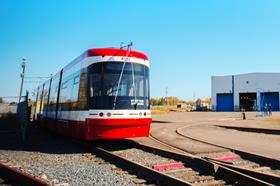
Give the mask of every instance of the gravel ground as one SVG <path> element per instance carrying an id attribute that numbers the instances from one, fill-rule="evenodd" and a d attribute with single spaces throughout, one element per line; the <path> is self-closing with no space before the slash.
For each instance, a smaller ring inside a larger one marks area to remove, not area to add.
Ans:
<path id="1" fill-rule="evenodd" d="M 243 132 L 232 130 L 222 129 L 217 127 L 211 126 L 200 126 L 196 126 L 181 128 L 179 132 L 184 135 L 192 137 L 206 141 L 215 144 L 231 148 L 254 153 L 280 160 L 280 149 L 278 148 L 280 144 L 280 137 L 276 135 L 271 135 L 255 133 Z"/>
<path id="2" fill-rule="evenodd" d="M 197 154 L 197 156 L 204 157 L 214 158 L 223 157 L 231 156 L 236 155 L 236 154 L 230 151 L 225 151 L 223 152 L 217 152 L 207 153 L 203 153 Z"/>
<path id="3" fill-rule="evenodd" d="M 91 159 L 81 154 L 59 154 L 59 155 L 34 152 L 29 152 L 5 151 L 1 150 L 0 159 L 4 159 L 23 170 L 33 175 L 43 178 L 47 178 L 47 180 L 54 184 L 71 185 L 133 185 L 133 183 L 122 175 L 113 170 L 113 166 L 108 164 L 100 164 L 100 160 L 95 158 Z"/>
<path id="4" fill-rule="evenodd" d="M 145 166 L 147 166 L 151 168 L 153 165 L 160 164 L 172 163 L 176 163 L 177 161 L 153 154 L 154 153 L 144 152 L 143 150 L 135 149 L 137 148 L 134 148 L 130 149 L 117 151 L 113 152 L 120 156 L 124 157 L 132 161 L 137 162 Z"/>
<path id="5" fill-rule="evenodd" d="M 280 159 L 280 152 L 278 147 L 280 139 L 278 135 L 272 135 L 260 133 L 244 132 L 218 128 L 214 125 L 232 126 L 258 128 L 275 129 L 280 129 L 280 112 L 274 112 L 272 117 L 256 117 L 257 112 L 246 112 L 247 120 L 240 120 L 240 112 L 232 112 L 228 113 L 216 112 L 183 112 L 181 113 L 173 113 L 158 115 L 153 115 L 153 120 L 160 121 L 169 121 L 173 123 L 153 123 L 150 134 L 158 139 L 183 149 L 191 153 L 198 154 L 202 153 L 223 151 L 224 150 L 215 149 L 213 146 L 205 144 L 179 136 L 176 132 L 177 128 L 187 127 L 181 130 L 182 133 L 193 137 L 195 137 L 206 140 L 206 141 L 233 148 L 259 154 L 265 156 L 271 157 L 276 159 Z M 259 145 L 264 144 L 266 145 Z"/>
<path id="6" fill-rule="evenodd" d="M 35 176 L 47 179 L 53 185 L 112 185 L 116 186 L 129 185 L 135 185 L 125 172 L 108 163 L 105 163 L 99 158 L 92 156 L 87 152 L 61 137 L 48 133 L 34 125 L 29 127 L 28 132 L 28 139 L 25 143 L 21 143 L 17 134 L 17 132 L 1 133 L 0 138 L 0 160 L 6 161 Z M 0 121 L 0 130 L 5 131 L 4 123 Z M 7 130 L 11 131 L 12 129 L 10 124 Z"/>

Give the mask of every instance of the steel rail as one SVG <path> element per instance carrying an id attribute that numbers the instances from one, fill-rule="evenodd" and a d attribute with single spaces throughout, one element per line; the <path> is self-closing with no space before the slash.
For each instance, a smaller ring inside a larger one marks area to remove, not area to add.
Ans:
<path id="1" fill-rule="evenodd" d="M 50 184 L 41 179 L 37 178 L 14 167 L 11 167 L 7 165 L 0 161 L 0 177 L 6 181 L 11 184 L 18 185 L 38 186 L 50 186 Z"/>
<path id="2" fill-rule="evenodd" d="M 244 184 L 253 185 L 271 185 L 271 183 L 264 181 L 244 173 L 237 171 L 239 170 L 234 170 L 229 167 L 225 166 L 222 164 L 217 164 L 216 162 L 208 161 L 200 157 L 190 154 L 184 153 L 186 154 L 175 153 L 177 152 L 172 152 L 154 147 L 149 146 L 141 144 L 140 147 L 141 148 L 148 150 L 151 152 L 158 151 L 162 155 L 166 157 L 176 159 L 179 161 L 185 162 L 188 164 L 192 163 L 196 165 L 194 166 L 200 167 L 204 167 L 204 171 L 209 173 L 212 174 L 218 178 L 225 179 L 225 178 L 230 180 L 228 181 L 232 181 Z"/>
<path id="3" fill-rule="evenodd" d="M 249 152 L 228 147 L 222 145 L 218 145 L 201 139 L 200 138 L 196 138 L 192 136 L 189 136 L 185 134 L 184 135 L 182 131 L 181 130 L 186 127 L 181 127 L 176 130 L 176 133 L 180 135 L 181 136 L 194 140 L 200 142 L 210 145 L 222 148 L 227 149 L 236 153 L 237 154 L 238 154 L 246 159 L 251 159 L 256 162 L 265 165 L 270 166 L 275 169 L 280 169 L 280 160 L 269 157 L 264 156 L 262 155 Z"/>
<path id="4" fill-rule="evenodd" d="M 186 186 L 192 186 L 194 185 L 190 183 L 173 177 L 159 172 L 135 162 L 129 160 L 110 152 L 102 148 L 98 147 L 97 147 L 93 149 L 94 154 L 101 157 L 106 160 L 120 167 L 129 171 L 137 172 L 138 175 L 142 175 L 146 177 L 150 180 L 154 180 L 158 184 L 171 185 Z"/>
<path id="5" fill-rule="evenodd" d="M 203 170 L 204 173 L 214 176 L 215 178 L 225 180 L 226 182 L 239 184 L 250 185 L 273 185 L 263 181 L 249 176 L 228 168 L 222 165 L 217 164 L 192 155 L 182 154 L 176 153 L 150 146 L 135 143 L 133 147 L 138 148 L 146 152 L 150 152 L 156 154 L 158 154 L 164 157 L 174 159 L 186 163 L 186 165 L 190 165 L 199 169 Z M 156 180 L 157 184 L 172 185 L 195 185 L 195 184 L 187 182 L 171 176 L 154 170 L 148 167 L 146 167 L 135 162 L 128 160 L 113 153 L 101 147 L 95 147 L 94 150 L 94 154 L 101 157 L 106 160 L 129 171 L 129 170 L 133 172 L 138 172 L 138 174 L 143 175 L 149 179 L 147 180 Z"/>
<path id="6" fill-rule="evenodd" d="M 192 136 L 185 135 L 181 130 L 186 127 L 181 127 L 176 130 L 176 133 L 181 136 L 200 142 L 210 145 L 222 148 L 227 149 L 237 154 L 242 158 L 251 161 L 255 162 L 263 166 L 267 166 L 273 169 L 280 169 L 280 160 L 275 159 L 257 154 L 256 154 L 249 152 L 239 150 L 232 148 L 227 147 L 220 145 L 215 144 Z M 212 159 L 211 161 L 229 168 L 259 179 L 264 180 L 264 181 L 275 185 L 279 185 L 280 181 L 280 176 L 277 175 L 260 172 L 251 169 L 241 168 L 242 167 L 232 165 Z M 202 158 L 211 160 L 209 159 L 211 158 L 204 157 L 202 157 Z"/>
<path id="7" fill-rule="evenodd" d="M 258 179 L 263 180 L 267 182 L 275 185 L 279 185 L 280 181 L 280 176 L 276 175 L 274 175 L 266 173 L 259 172 L 252 169 L 252 170 L 236 166 L 221 162 L 214 159 L 209 158 L 205 157 L 205 159 L 209 159 L 208 160 L 218 164 L 229 168 L 242 173 L 248 175 L 249 175 Z"/>

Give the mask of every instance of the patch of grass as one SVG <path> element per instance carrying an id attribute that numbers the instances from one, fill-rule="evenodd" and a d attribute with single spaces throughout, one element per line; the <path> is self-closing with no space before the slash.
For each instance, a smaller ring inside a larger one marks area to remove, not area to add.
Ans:
<path id="1" fill-rule="evenodd" d="M 187 110 L 184 108 L 177 108 L 174 106 L 158 107 L 160 106 L 153 106 L 151 110 L 152 112 L 152 114 L 166 114 L 172 112 L 184 112 Z"/>
<path id="2" fill-rule="evenodd" d="M 280 118 L 276 117 L 269 117 L 271 118 L 267 118 L 266 121 L 270 123 L 280 124 Z"/>

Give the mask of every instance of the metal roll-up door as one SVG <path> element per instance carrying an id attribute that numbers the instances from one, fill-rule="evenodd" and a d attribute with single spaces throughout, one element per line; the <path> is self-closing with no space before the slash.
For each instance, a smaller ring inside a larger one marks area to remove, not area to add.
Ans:
<path id="1" fill-rule="evenodd" d="M 272 108 L 272 111 L 279 111 L 279 92 L 263 92 L 265 93 L 261 93 L 261 110 L 264 111 L 265 111 L 265 106 L 267 103 L 267 105 L 271 104 Z"/>
<path id="2" fill-rule="evenodd" d="M 217 109 L 215 109 L 219 112 L 229 112 L 233 111 L 233 94 L 227 93 L 223 94 L 217 94 Z"/>

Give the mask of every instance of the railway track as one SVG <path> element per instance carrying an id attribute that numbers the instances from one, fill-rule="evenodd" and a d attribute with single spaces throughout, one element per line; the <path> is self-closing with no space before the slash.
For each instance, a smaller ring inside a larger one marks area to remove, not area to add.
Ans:
<path id="1" fill-rule="evenodd" d="M 41 179 L 35 177 L 20 170 L 9 163 L 0 160 L 0 185 L 19 185 L 38 186 L 49 186 L 50 184 Z"/>
<path id="2" fill-rule="evenodd" d="M 161 185 L 192 185 L 190 186 L 199 185 L 204 186 L 233 185 L 273 185 L 257 179 L 226 167 L 215 163 L 192 155 L 176 153 L 153 147 L 136 143 L 131 141 L 121 141 L 101 144 L 92 147 L 92 153 L 97 156 L 127 171 L 131 174 L 136 175 L 142 180 L 144 179 L 144 182 L 139 183 L 155 183 Z"/>
<path id="3" fill-rule="evenodd" d="M 271 184 L 231 169 L 210 160 L 203 159 L 186 153 L 176 153 L 157 148 L 139 144 L 127 140 L 108 142 L 109 141 L 102 142 L 86 143 L 86 147 L 90 148 L 90 152 L 95 155 L 100 157 L 106 161 L 111 163 L 133 175 L 130 178 L 137 180 L 135 183 L 143 184 L 143 183 L 147 184 L 172 185 L 203 185 L 207 186 L 214 185 L 273 185 Z M 29 175 L 19 170 L 6 162 L 1 162 L 4 166 L 0 166 L 0 178 L 4 178 L 5 182 L 12 185 L 49 185 L 42 180 Z"/>
<path id="4" fill-rule="evenodd" d="M 179 128 L 176 132 L 181 136 L 197 141 L 207 144 L 225 149 L 225 152 L 216 152 L 210 153 L 196 154 L 201 158 L 223 166 L 227 167 L 231 169 L 250 176 L 264 181 L 274 185 L 279 185 L 280 181 L 280 161 L 278 160 L 247 152 L 241 151 L 210 143 L 206 141 L 188 136 L 182 133 Z M 166 143 L 152 136 L 151 135 L 151 139 L 152 139 L 160 143 L 176 150 L 183 153 L 189 153 L 184 150 L 172 145 Z"/>

